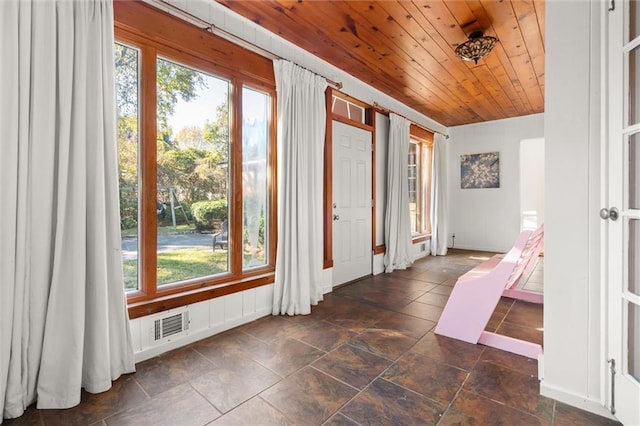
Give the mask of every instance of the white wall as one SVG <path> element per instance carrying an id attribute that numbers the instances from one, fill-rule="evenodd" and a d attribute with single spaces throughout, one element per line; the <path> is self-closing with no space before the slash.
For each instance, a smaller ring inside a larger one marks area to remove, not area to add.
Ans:
<path id="1" fill-rule="evenodd" d="M 447 142 L 449 161 L 449 186 L 448 190 L 450 219 L 448 240 L 451 247 L 451 234 L 455 234 L 455 247 L 460 248 L 504 252 L 510 249 L 520 231 L 520 141 L 524 139 L 539 138 L 544 134 L 544 114 L 536 114 L 527 116 L 460 126 L 450 128 L 450 138 Z M 460 156 L 464 154 L 486 153 L 487 152 L 499 152 L 500 170 L 500 188 L 482 189 L 460 189 Z"/>
<path id="2" fill-rule="evenodd" d="M 597 215 L 600 205 L 600 177 L 601 71 L 601 23 L 606 5 L 600 2 L 574 2 L 548 1 L 546 7 L 545 167 L 546 178 L 545 217 L 545 264 L 544 353 L 541 389 L 542 394 L 603 415 L 609 413 L 603 407 L 606 386 L 603 373 L 606 366 L 601 331 L 602 322 L 600 268 L 600 220 Z"/>
<path id="3" fill-rule="evenodd" d="M 544 223 L 544 193 L 545 182 L 544 163 L 545 159 L 544 150 L 544 138 L 537 138 L 535 139 L 525 139 L 520 142 L 520 196 L 521 230 L 529 229 L 532 230 L 537 228 Z"/>

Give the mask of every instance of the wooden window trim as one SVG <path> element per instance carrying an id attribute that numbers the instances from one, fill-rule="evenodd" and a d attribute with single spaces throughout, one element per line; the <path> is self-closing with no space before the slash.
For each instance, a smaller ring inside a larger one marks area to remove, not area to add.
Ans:
<path id="1" fill-rule="evenodd" d="M 268 263 L 263 266 L 242 271 L 242 255 L 230 256 L 229 272 L 161 286 L 151 284 L 156 276 L 157 262 L 155 254 L 157 242 L 156 223 L 152 220 L 139 222 L 140 290 L 127 293 L 130 319 L 268 284 L 274 281 L 277 233 L 276 178 L 276 128 L 275 124 L 276 104 L 275 79 L 271 61 L 142 2 L 114 1 L 114 25 L 116 40 L 140 50 L 140 75 L 145 77 L 140 80 L 139 108 L 139 174 L 146 188 L 139 194 L 141 217 L 156 217 L 157 172 L 156 155 L 156 57 L 165 58 L 229 80 L 230 84 L 230 154 L 237 160 L 230 164 L 229 180 L 232 187 L 229 201 L 231 221 L 241 224 L 241 207 L 242 187 L 236 183 L 242 181 L 242 168 L 237 163 L 242 157 L 242 128 L 242 123 L 236 121 L 242 112 L 242 88 L 246 87 L 267 93 L 271 99 L 271 115 L 269 125 L 270 144 L 268 157 L 270 173 L 268 177 L 269 229 Z M 229 254 L 234 249 L 233 238 L 242 237 L 242 226 L 234 226 L 230 240 Z"/>

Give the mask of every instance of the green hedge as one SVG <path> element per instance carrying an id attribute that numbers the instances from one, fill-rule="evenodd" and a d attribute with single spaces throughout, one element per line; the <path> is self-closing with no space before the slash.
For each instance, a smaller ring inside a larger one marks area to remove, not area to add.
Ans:
<path id="1" fill-rule="evenodd" d="M 216 222 L 220 222 L 226 220 L 228 215 L 228 207 L 226 199 L 221 199 L 217 200 L 196 202 L 191 205 L 191 211 L 196 225 L 196 229 L 200 231 L 205 230 L 213 230 Z"/>

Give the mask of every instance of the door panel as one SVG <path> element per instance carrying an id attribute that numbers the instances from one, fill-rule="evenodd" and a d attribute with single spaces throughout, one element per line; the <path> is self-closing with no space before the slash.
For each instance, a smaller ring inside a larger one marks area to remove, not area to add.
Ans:
<path id="1" fill-rule="evenodd" d="M 607 57 L 608 63 L 608 91 L 607 106 L 609 130 L 607 151 L 608 159 L 605 179 L 608 183 L 607 194 L 609 213 L 615 207 L 620 213 L 616 216 L 610 216 L 604 225 L 607 238 L 606 255 L 608 305 L 607 310 L 607 355 L 613 369 L 610 389 L 609 406 L 613 414 L 625 424 L 640 424 L 640 212 L 640 198 L 638 181 L 640 124 L 640 39 L 637 28 L 640 17 L 637 3 L 626 0 L 609 12 Z"/>
<path id="2" fill-rule="evenodd" d="M 371 145 L 372 137 L 371 132 L 339 122 L 333 122 L 333 195 L 334 199 L 333 218 L 333 250 L 334 256 L 333 285 L 338 285 L 372 273 L 372 248 L 371 219 L 372 215 L 371 168 Z"/>

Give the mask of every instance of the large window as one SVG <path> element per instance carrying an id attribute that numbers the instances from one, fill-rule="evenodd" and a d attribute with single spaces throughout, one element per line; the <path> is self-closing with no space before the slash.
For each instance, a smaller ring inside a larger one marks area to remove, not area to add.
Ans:
<path id="1" fill-rule="evenodd" d="M 274 268 L 275 239 L 271 237 L 275 224 L 272 184 L 274 133 L 272 115 L 274 96 L 272 73 L 262 80 L 253 78 L 257 70 L 250 69 L 248 75 L 220 65 L 221 59 L 208 61 L 206 55 L 193 55 L 169 45 L 158 44 L 156 39 L 119 29 L 116 21 L 115 69 L 116 73 L 123 272 L 129 301 L 148 313 L 271 282 Z M 210 35 L 195 29 L 176 29 L 184 41 L 188 40 L 189 31 L 198 36 L 198 46 L 206 50 Z M 118 8 L 139 7 L 138 13 L 158 13 L 142 6 L 121 4 Z M 220 41 L 211 39 L 210 43 L 221 50 Z M 178 27 L 186 24 L 175 21 Z M 175 19 L 163 16 L 157 19 Z"/>
<path id="2" fill-rule="evenodd" d="M 408 180 L 411 226 L 411 231 L 414 238 L 422 236 L 426 236 L 431 233 L 430 222 L 430 206 L 431 190 L 432 134 L 420 129 L 415 126 L 411 126 L 411 135 L 408 158 Z"/>

